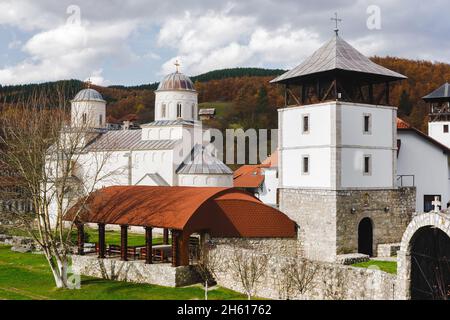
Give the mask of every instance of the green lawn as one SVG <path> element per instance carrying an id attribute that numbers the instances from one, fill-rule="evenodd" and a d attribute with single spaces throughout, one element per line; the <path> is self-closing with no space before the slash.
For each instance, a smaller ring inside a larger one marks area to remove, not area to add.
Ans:
<path id="1" fill-rule="evenodd" d="M 136 284 L 106 280 L 89 277 L 82 277 L 81 289 L 77 290 L 55 289 L 52 276 L 44 257 L 42 255 L 27 253 L 24 254 L 12 252 L 8 246 L 0 246 L 0 299 L 28 300 L 32 299 L 47 300 L 67 300 L 71 299 L 82 300 L 103 300 L 107 299 L 116 300 L 142 300 L 146 299 L 175 300 L 203 299 L 204 295 L 203 289 L 199 287 L 171 288 L 152 285 Z M 245 297 L 240 294 L 224 288 L 218 288 L 209 292 L 209 299 L 244 299 Z"/>
<path id="2" fill-rule="evenodd" d="M 219 118 L 223 117 L 224 114 L 226 109 L 232 107 L 232 103 L 230 102 L 205 102 L 199 104 L 199 109 L 208 108 L 215 108 L 216 110 L 216 117 Z"/>
<path id="3" fill-rule="evenodd" d="M 382 261 L 372 260 L 367 262 L 359 263 L 353 265 L 351 266 L 363 268 L 376 267 L 377 267 L 382 271 L 392 274 L 397 274 L 397 262 L 395 261 Z"/>
<path id="4" fill-rule="evenodd" d="M 145 234 L 133 233 L 128 232 L 128 246 L 145 246 Z M 121 235 L 119 231 L 109 230 L 105 232 L 105 240 L 107 244 L 111 244 L 120 245 L 121 239 Z M 98 231 L 94 229 L 90 229 L 86 228 L 84 233 L 87 235 L 86 242 L 98 242 Z M 153 238 L 153 244 L 162 244 L 162 236 L 157 238 Z M 73 238 L 77 237 L 76 236 L 76 230 L 73 231 L 74 235 Z"/>

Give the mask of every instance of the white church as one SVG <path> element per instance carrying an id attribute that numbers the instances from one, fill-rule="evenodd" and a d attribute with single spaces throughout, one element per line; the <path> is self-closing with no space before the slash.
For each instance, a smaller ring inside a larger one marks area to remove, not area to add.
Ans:
<path id="1" fill-rule="evenodd" d="M 214 149 L 209 145 L 210 139 L 209 132 L 202 127 L 202 122 L 198 120 L 198 108 L 197 93 L 191 80 L 177 69 L 174 73 L 167 75 L 161 82 L 156 92 L 155 109 L 155 120 L 136 130 L 110 130 L 106 121 L 106 102 L 98 91 L 90 88 L 80 91 L 71 102 L 71 124 L 65 131 L 65 135 L 73 135 L 83 130 L 79 154 L 74 157 L 77 161 L 73 165 L 73 175 L 84 185 L 84 189 L 93 191 L 105 187 L 121 185 L 152 186 L 232 187 L 233 181 L 233 171 L 216 157 Z M 58 162 L 50 161 L 50 167 Z"/>
<path id="2" fill-rule="evenodd" d="M 204 186 L 227 187 L 232 185 L 232 171 L 221 161 L 214 156 L 213 150 L 209 150 L 205 147 L 209 142 L 208 132 L 202 128 L 202 123 L 197 119 L 198 109 L 197 95 L 192 82 L 188 77 L 178 71 L 166 76 L 160 84 L 156 92 L 155 109 L 155 121 L 141 126 L 140 130 L 106 130 L 106 102 L 98 92 L 91 88 L 83 90 L 76 95 L 71 104 L 72 114 L 71 123 L 73 127 L 86 124 L 86 120 L 93 125 L 93 129 L 99 129 L 99 134 L 85 145 L 86 157 L 92 156 L 97 152 L 109 152 L 107 163 L 102 170 L 106 172 L 117 172 L 109 179 L 110 183 L 102 183 L 102 187 L 113 185 L 181 186 Z"/>

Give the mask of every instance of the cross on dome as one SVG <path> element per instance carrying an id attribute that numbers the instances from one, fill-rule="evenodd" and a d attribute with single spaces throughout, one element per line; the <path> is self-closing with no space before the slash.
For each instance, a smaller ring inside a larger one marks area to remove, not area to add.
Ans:
<path id="1" fill-rule="evenodd" d="M 179 68 L 181 64 L 180 63 L 177 59 L 174 64 L 176 67 L 176 72 L 179 73 Z"/>

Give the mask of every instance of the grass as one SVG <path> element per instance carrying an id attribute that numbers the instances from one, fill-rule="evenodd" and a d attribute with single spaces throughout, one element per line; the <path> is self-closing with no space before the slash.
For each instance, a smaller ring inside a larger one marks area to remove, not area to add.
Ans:
<path id="1" fill-rule="evenodd" d="M 0 246 L 0 299 L 23 300 L 143 300 L 147 299 L 166 300 L 176 300 L 203 299 L 204 295 L 203 289 L 196 286 L 181 288 L 171 288 L 152 285 L 130 283 L 106 280 L 82 276 L 81 288 L 77 290 L 55 289 L 53 278 L 45 259 L 42 255 L 27 253 L 20 253 L 12 252 L 8 246 Z M 227 289 L 219 287 L 209 292 L 209 298 L 218 300 L 239 299 L 246 299 L 243 295 Z"/>
<path id="2" fill-rule="evenodd" d="M 395 261 L 387 261 L 369 260 L 371 261 L 354 264 L 351 266 L 362 268 L 372 268 L 376 267 L 380 269 L 382 271 L 392 274 L 397 274 L 397 262 Z"/>
<path id="3" fill-rule="evenodd" d="M 215 108 L 216 110 L 216 117 L 219 118 L 223 117 L 224 113 L 226 109 L 232 107 L 232 103 L 230 102 L 205 102 L 199 104 L 199 109 L 208 108 Z"/>
<path id="4" fill-rule="evenodd" d="M 145 246 L 145 233 L 134 233 L 128 232 L 128 246 Z M 105 233 L 105 240 L 107 244 L 120 245 L 121 241 L 121 236 L 120 231 L 108 230 Z M 85 227 L 85 231 L 86 237 L 86 242 L 98 242 L 98 231 L 95 229 Z M 9 228 L 1 231 L 3 233 L 15 236 L 20 236 L 29 237 L 28 233 L 20 229 L 16 228 Z M 71 237 L 74 244 L 76 243 L 77 235 L 77 230 L 73 228 Z M 162 244 L 162 237 L 154 237 L 153 240 L 153 244 Z M 169 237 L 169 244 L 171 240 Z"/>
<path id="5" fill-rule="evenodd" d="M 145 234 L 136 233 L 132 233 L 128 232 L 128 246 L 145 246 Z M 105 233 L 105 240 L 107 244 L 120 245 L 121 241 L 121 235 L 119 231 L 107 230 Z M 87 235 L 86 242 L 98 242 L 98 231 L 94 229 L 90 229 L 86 228 L 84 233 Z M 153 238 L 153 244 L 163 244 L 162 236 L 157 238 Z M 74 237 L 76 237 L 76 230 L 74 230 Z"/>

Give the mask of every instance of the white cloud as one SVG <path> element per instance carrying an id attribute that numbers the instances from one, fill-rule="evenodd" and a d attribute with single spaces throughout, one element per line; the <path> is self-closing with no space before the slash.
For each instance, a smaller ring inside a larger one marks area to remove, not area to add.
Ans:
<path id="1" fill-rule="evenodd" d="M 36 34 L 26 42 L 22 49 L 29 57 L 25 60 L 13 66 L 7 66 L 0 70 L 0 83 L 5 84 L 14 84 L 34 82 L 49 81 L 72 78 L 82 78 L 98 68 L 105 59 L 113 57 L 124 60 L 133 58 L 126 43 L 127 38 L 135 28 L 135 24 L 131 21 L 114 24 L 99 24 L 85 25 L 67 24 L 48 31 L 44 31 Z M 104 83 L 105 79 L 100 80 Z"/>
<path id="2" fill-rule="evenodd" d="M 178 55 L 165 62 L 160 73 L 165 74 L 174 70 L 173 61 L 180 59 L 183 63 L 183 71 L 189 74 L 197 74 L 221 68 L 244 66 L 263 66 L 269 63 L 280 64 L 284 67 L 298 64 L 306 55 L 310 53 L 320 45 L 318 35 L 313 32 L 303 29 L 295 29 L 288 24 L 274 30 L 270 30 L 258 25 L 257 20 L 249 17 L 231 16 L 224 12 L 209 11 L 205 14 L 196 16 L 187 11 L 181 19 L 170 19 L 161 28 L 158 39 L 158 45 L 172 47 L 177 49 Z"/>

